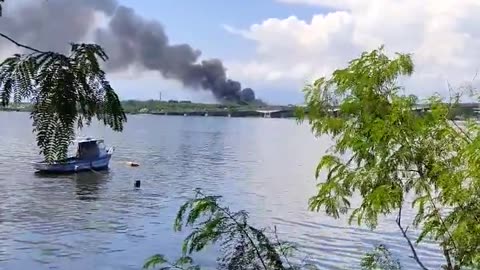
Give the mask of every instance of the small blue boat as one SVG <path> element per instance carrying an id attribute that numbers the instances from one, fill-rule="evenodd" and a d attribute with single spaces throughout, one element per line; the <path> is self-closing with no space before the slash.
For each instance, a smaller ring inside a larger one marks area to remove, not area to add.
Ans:
<path id="1" fill-rule="evenodd" d="M 43 161 L 39 162 L 34 162 L 33 166 L 37 171 L 47 173 L 71 173 L 83 171 L 94 170 L 96 171 L 108 169 L 110 159 L 113 153 L 113 148 L 107 148 L 104 143 L 104 139 L 97 139 L 88 137 L 88 138 L 77 140 L 78 145 L 76 157 L 70 157 L 65 160 L 50 162 Z"/>

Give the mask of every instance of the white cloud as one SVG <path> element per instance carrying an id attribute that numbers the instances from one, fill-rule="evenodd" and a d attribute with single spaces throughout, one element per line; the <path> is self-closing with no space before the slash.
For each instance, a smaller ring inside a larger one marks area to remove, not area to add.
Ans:
<path id="1" fill-rule="evenodd" d="M 351 7 L 356 4 L 360 4 L 360 5 L 369 0 L 316 0 L 278 0 L 276 1 L 281 2 L 289 4 L 304 4 L 308 5 L 325 7 L 336 8 L 347 8 Z"/>
<path id="2" fill-rule="evenodd" d="M 304 82 L 323 75 L 327 75 L 335 69 L 345 66 L 349 60 L 366 50 L 371 50 L 384 44 L 389 52 L 398 52 L 413 53 L 417 71 L 412 79 L 405 83 L 413 92 L 422 95 L 445 90 L 446 80 L 451 81 L 454 85 L 471 79 L 480 66 L 480 0 L 365 0 L 276 0 L 291 4 L 305 4 L 331 8 L 335 10 L 324 14 L 317 14 L 307 21 L 295 17 L 267 19 L 246 29 L 237 29 L 231 26 L 223 26 L 227 31 L 255 42 L 257 51 L 255 59 L 229 63 L 229 74 L 254 84 L 257 80 L 276 81 L 288 81 L 300 89 Z"/>

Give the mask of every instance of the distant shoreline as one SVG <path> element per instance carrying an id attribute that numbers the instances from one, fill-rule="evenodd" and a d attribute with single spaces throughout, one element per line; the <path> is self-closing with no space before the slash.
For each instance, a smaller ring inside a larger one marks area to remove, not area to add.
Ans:
<path id="1" fill-rule="evenodd" d="M 295 117 L 293 108 L 290 110 L 283 110 L 268 112 L 261 112 L 253 110 L 247 111 L 235 111 L 231 112 L 227 111 L 188 111 L 180 112 L 182 111 L 160 112 L 126 112 L 127 115 L 156 115 L 167 116 L 204 117 L 210 117 L 243 118 L 293 118 Z M 19 112 L 28 113 L 32 110 L 21 109 L 7 108 L 1 108 L 0 112 Z"/>
<path id="2" fill-rule="evenodd" d="M 153 100 L 140 101 L 136 100 L 126 100 L 121 102 L 125 112 L 130 115 L 137 114 L 165 115 L 182 116 L 203 116 L 226 117 L 246 117 L 269 118 L 293 118 L 295 114 L 295 105 L 289 105 L 285 106 L 281 105 L 267 105 L 263 103 L 239 104 L 234 103 L 218 104 L 194 103 L 190 101 L 183 101 L 171 100 L 167 101 Z M 0 107 L 0 111 L 7 111 L 30 112 L 32 108 L 31 103 L 21 103 L 19 104 L 13 104 L 8 107 Z"/>
<path id="3" fill-rule="evenodd" d="M 233 103 L 217 104 L 193 103 L 189 101 L 178 101 L 172 100 L 168 101 L 150 100 L 145 101 L 131 100 L 121 101 L 125 113 L 130 115 L 141 114 L 176 116 L 198 116 L 243 118 L 247 117 L 254 118 L 295 118 L 296 105 L 267 105 L 262 103 L 242 104 Z M 462 103 L 452 109 L 451 116 L 457 120 L 471 118 L 479 118 L 480 109 L 480 104 L 476 103 Z M 0 111 L 30 112 L 32 108 L 32 104 L 28 103 L 21 103 L 19 104 L 13 104 L 8 107 L 0 107 Z M 428 105 L 419 104 L 417 110 L 420 112 L 429 110 Z"/>

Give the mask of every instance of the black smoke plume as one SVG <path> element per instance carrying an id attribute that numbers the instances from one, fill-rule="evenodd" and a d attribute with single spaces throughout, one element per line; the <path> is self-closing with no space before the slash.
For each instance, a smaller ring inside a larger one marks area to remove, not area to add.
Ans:
<path id="1" fill-rule="evenodd" d="M 210 90 L 218 101 L 250 102 L 256 99 L 253 90 L 249 88 L 242 90 L 240 82 L 228 78 L 222 61 L 218 59 L 200 60 L 201 51 L 194 49 L 189 44 L 171 44 L 160 22 L 145 19 L 140 16 L 132 9 L 118 4 L 117 0 L 68 0 L 28 1 L 24 0 L 19 3 L 13 3 L 17 0 L 11 0 L 4 5 L 4 17 L 0 18 L 0 31 L 8 34 L 15 39 L 43 50 L 65 51 L 67 42 L 79 42 L 85 40 L 88 36 L 106 49 L 110 59 L 106 67 L 109 71 L 117 71 L 124 70 L 133 65 L 156 71 L 166 78 L 180 81 L 186 88 L 197 89 Z M 109 18 L 106 27 L 95 28 L 99 13 Z"/>

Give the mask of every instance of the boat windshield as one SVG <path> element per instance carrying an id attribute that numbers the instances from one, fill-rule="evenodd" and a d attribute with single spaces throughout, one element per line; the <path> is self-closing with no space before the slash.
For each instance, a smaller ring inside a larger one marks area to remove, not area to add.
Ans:
<path id="1" fill-rule="evenodd" d="M 99 146 L 97 145 L 97 141 L 88 141 L 86 142 L 82 142 L 78 144 L 77 157 L 77 158 L 82 159 L 89 159 L 93 158 L 98 157 L 99 153 Z"/>
<path id="2" fill-rule="evenodd" d="M 106 148 L 106 147 L 103 141 L 98 141 L 97 144 L 98 149 L 102 150 Z"/>

